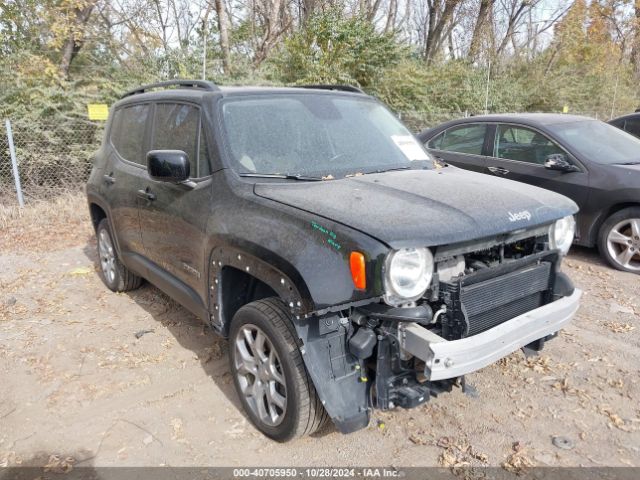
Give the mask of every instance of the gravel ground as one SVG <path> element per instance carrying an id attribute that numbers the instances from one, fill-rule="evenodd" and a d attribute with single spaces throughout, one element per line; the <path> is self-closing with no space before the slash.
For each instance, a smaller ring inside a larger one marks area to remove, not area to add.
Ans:
<path id="1" fill-rule="evenodd" d="M 352 466 L 496 466 L 511 470 L 537 466 L 640 466 L 640 282 L 637 276 L 608 269 L 593 251 L 575 248 L 563 266 L 584 293 L 583 303 L 573 323 L 538 356 L 526 359 L 520 351 L 466 378 L 477 390 L 473 395 L 456 390 L 415 409 L 375 413 L 368 428 L 345 437 L 331 425 L 314 436 L 282 445 L 266 439 L 253 428 L 241 411 L 228 370 L 226 343 L 204 328 L 201 322 L 150 285 L 126 294 L 113 294 L 102 285 L 96 271 L 95 241 L 86 220 L 50 226 L 42 237 L 37 226 L 23 227 L 14 218 L 0 233 L 0 466 L 46 464 L 55 471 L 78 466 L 246 466 L 304 466 L 315 465 Z M 134 334 L 148 331 L 138 339 Z"/>

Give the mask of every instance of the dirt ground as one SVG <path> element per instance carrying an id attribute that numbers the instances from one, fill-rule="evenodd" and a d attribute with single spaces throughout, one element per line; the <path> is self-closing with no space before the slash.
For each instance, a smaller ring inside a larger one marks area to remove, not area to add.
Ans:
<path id="1" fill-rule="evenodd" d="M 283 445 L 268 440 L 255 430 L 242 414 L 227 367 L 227 343 L 203 328 L 201 322 L 149 284 L 127 294 L 113 294 L 104 287 L 96 272 L 95 241 L 80 200 L 59 219 L 44 222 L 39 214 L 5 218 L 0 235 L 0 466 L 48 463 L 53 469 L 74 466 L 311 466 L 422 466 L 487 465 L 513 469 L 531 466 L 640 466 L 640 278 L 610 269 L 601 262 L 595 251 L 575 248 L 563 266 L 584 293 L 582 305 L 574 322 L 537 357 L 526 359 L 520 351 L 466 378 L 476 389 L 475 395 L 456 390 L 413 410 L 374 412 L 370 427 L 345 437 L 330 426 L 316 435 Z"/>

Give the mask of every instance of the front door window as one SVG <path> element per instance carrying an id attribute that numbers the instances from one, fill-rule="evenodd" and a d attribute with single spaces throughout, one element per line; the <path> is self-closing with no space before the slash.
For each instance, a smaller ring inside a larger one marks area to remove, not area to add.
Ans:
<path id="1" fill-rule="evenodd" d="M 496 133 L 494 156 L 498 158 L 513 160 L 534 164 L 543 165 L 548 157 L 555 154 L 560 154 L 566 157 L 566 152 L 544 135 L 539 132 L 528 128 L 510 125 L 498 125 Z"/>

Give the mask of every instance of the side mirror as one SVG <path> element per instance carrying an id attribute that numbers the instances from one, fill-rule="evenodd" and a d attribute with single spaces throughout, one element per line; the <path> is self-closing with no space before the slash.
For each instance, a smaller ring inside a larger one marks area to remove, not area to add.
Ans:
<path id="1" fill-rule="evenodd" d="M 546 169 L 559 171 L 564 172 L 575 172 L 580 170 L 567 159 L 566 155 L 562 154 L 551 154 L 546 157 L 544 165 Z"/>
<path id="2" fill-rule="evenodd" d="M 190 166 L 188 156 L 184 151 L 176 150 L 152 150 L 147 153 L 147 170 L 150 177 L 157 181 L 176 183 L 180 183 L 188 180 L 190 173 Z"/>

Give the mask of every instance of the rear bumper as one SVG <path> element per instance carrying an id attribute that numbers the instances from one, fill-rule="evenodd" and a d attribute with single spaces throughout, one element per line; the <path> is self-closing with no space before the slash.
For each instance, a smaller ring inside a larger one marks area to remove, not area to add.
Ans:
<path id="1" fill-rule="evenodd" d="M 555 333 L 564 327 L 574 316 L 579 306 L 579 302 L 582 292 L 576 288 L 572 294 L 516 317 L 479 334 L 458 340 L 448 341 L 415 323 L 403 322 L 399 324 L 400 345 L 403 350 L 426 362 L 425 373 L 428 380 L 434 381 L 458 377 L 480 369 L 513 352 L 539 339 Z"/>

